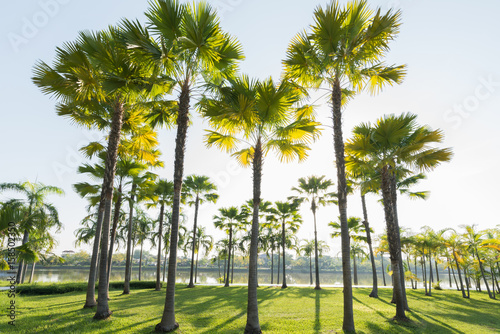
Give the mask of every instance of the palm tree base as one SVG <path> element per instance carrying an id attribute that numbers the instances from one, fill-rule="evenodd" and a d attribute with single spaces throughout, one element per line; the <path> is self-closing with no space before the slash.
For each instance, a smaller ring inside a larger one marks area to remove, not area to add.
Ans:
<path id="1" fill-rule="evenodd" d="M 187 288 L 193 288 L 196 286 L 192 283 L 191 283 L 187 285 Z"/>
<path id="2" fill-rule="evenodd" d="M 373 291 L 369 294 L 369 297 L 376 298 L 378 298 L 378 294 Z"/>
<path id="3" fill-rule="evenodd" d="M 162 289 L 160 288 L 155 288 L 155 291 L 162 291 Z"/>
<path id="4" fill-rule="evenodd" d="M 287 288 L 287 285 L 282 285 L 281 288 L 283 289 Z"/>
<path id="5" fill-rule="evenodd" d="M 98 320 L 103 320 L 109 318 L 113 313 L 113 312 L 109 310 L 106 310 L 102 312 L 96 312 L 96 313 L 93 318 L 93 319 Z"/>
<path id="6" fill-rule="evenodd" d="M 319 286 L 317 286 L 313 289 L 317 290 L 321 290 L 322 288 Z"/>
<path id="7" fill-rule="evenodd" d="M 163 325 L 160 323 L 155 326 L 155 332 L 165 333 L 166 332 L 171 332 L 179 328 L 179 325 L 176 321 L 173 325 L 167 326 Z"/>
<path id="8" fill-rule="evenodd" d="M 432 296 L 431 293 L 426 293 L 425 296 Z"/>
<path id="9" fill-rule="evenodd" d="M 124 295 L 129 295 L 130 293 L 130 291 L 125 292 L 125 291 L 121 294 Z"/>
<path id="10" fill-rule="evenodd" d="M 97 306 L 97 303 L 95 302 L 92 304 L 86 303 L 83 308 L 85 309 L 86 308 L 92 308 Z"/>
<path id="11" fill-rule="evenodd" d="M 407 323 L 412 321 L 407 317 L 406 316 L 400 317 L 396 316 L 391 319 L 393 321 L 400 322 L 402 322 Z"/>
<path id="12" fill-rule="evenodd" d="M 245 329 L 244 334 L 262 334 L 262 330 L 260 328 L 254 329 L 256 328 L 249 328 L 248 324 Z"/>

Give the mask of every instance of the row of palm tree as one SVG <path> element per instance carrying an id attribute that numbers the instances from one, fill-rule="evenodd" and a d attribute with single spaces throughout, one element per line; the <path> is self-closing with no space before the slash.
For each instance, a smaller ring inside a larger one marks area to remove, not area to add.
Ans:
<path id="1" fill-rule="evenodd" d="M 95 319 L 104 319 L 112 315 L 108 303 L 107 275 L 113 243 L 112 210 L 115 176 L 120 146 L 128 134 L 151 130 L 162 126 L 176 128 L 173 193 L 167 205 L 172 206 L 170 230 L 168 275 L 164 311 L 156 331 L 171 331 L 178 327 L 175 316 L 175 285 L 180 209 L 183 200 L 184 164 L 191 103 L 195 93 L 201 93 L 196 105 L 213 129 L 206 133 L 206 144 L 228 152 L 244 166 L 252 166 L 253 190 L 251 213 L 248 295 L 246 333 L 261 333 L 257 300 L 257 260 L 260 238 L 261 183 L 264 157 L 273 150 L 283 162 L 302 161 L 307 157 L 308 145 L 318 138 L 321 124 L 316 122 L 314 108 L 305 103 L 309 90 L 327 89 L 333 122 L 337 183 L 336 200 L 339 207 L 343 265 L 344 305 L 343 330 L 354 331 L 353 306 L 350 258 L 351 252 L 347 212 L 347 183 L 345 154 L 367 174 L 368 169 L 378 174 L 384 204 L 397 310 L 396 318 L 406 319 L 401 251 L 396 205 L 397 171 L 402 168 L 411 171 L 414 167 L 429 169 L 450 158 L 450 150 L 431 150 L 425 159 L 426 141 L 441 141 L 441 132 L 416 130 L 412 119 L 406 122 L 409 128 L 397 144 L 401 147 L 403 139 L 414 140 L 413 151 L 396 149 L 387 156 L 375 150 L 387 143 L 376 141 L 378 128 L 360 126 L 345 150 L 341 123 L 342 111 L 347 101 L 365 89 L 374 94 L 385 86 L 401 83 L 406 73 L 404 65 L 386 65 L 382 60 L 389 50 L 388 44 L 399 32 L 401 13 L 396 11 L 371 10 L 365 0 L 350 2 L 342 7 L 335 1 L 325 7 L 317 7 L 310 30 L 299 34 L 291 41 L 284 62 L 284 75 L 279 83 L 270 78 L 258 81 L 237 73 L 237 63 L 244 58 L 239 42 L 221 28 L 215 11 L 205 2 L 186 4 L 173 0 L 153 0 L 146 14 L 146 27 L 137 21 L 123 20 L 116 26 L 97 32 L 81 32 L 77 40 L 58 47 L 53 67 L 41 61 L 35 67 L 33 81 L 42 91 L 58 99 L 58 113 L 83 126 L 108 131 L 99 201 L 91 269 L 89 275 L 89 293 L 93 286 L 98 251 L 100 246 L 98 302 Z M 127 245 L 127 262 L 130 256 L 134 203 L 140 200 L 137 182 L 132 181 L 129 202 L 129 223 Z M 313 218 L 325 192 L 314 196 L 297 188 L 301 198 L 310 200 Z M 369 150 L 357 150 L 356 139 L 368 134 L 363 143 L 369 145 Z M 192 232 L 192 253 L 196 250 L 197 214 Z M 141 161 L 151 156 L 147 149 L 132 157 Z M 158 258 L 160 262 L 162 227 L 160 222 L 158 233 Z M 320 288 L 318 266 L 316 262 L 316 288 Z M 315 229 L 315 258 L 318 259 L 318 242 Z M 231 234 L 228 246 L 228 259 L 232 255 Z M 87 306 L 96 305 L 91 295 L 87 300 Z M 366 214 L 364 218 L 367 234 L 369 230 Z M 284 218 L 281 232 L 286 236 Z"/>

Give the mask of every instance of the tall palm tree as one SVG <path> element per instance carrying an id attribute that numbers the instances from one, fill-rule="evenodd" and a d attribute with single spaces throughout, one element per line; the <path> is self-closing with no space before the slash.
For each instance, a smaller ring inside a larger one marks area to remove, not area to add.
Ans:
<path id="1" fill-rule="evenodd" d="M 210 125 L 217 131 L 209 131 L 207 135 L 207 145 L 217 147 L 233 154 L 243 166 L 252 166 L 253 178 L 253 211 L 250 248 L 248 294 L 247 319 L 245 333 L 261 333 L 258 314 L 257 293 L 257 264 L 259 233 L 259 211 L 261 200 L 261 184 L 263 159 L 269 151 L 273 150 L 280 156 L 280 160 L 287 162 L 295 158 L 301 161 L 307 157 L 308 143 L 315 139 L 318 133 L 317 123 L 312 120 L 310 108 L 300 108 L 298 104 L 303 96 L 296 86 L 287 81 L 283 81 L 277 84 L 270 78 L 263 81 L 251 80 L 246 76 L 241 76 L 234 79 L 229 79 L 225 85 L 213 86 L 214 98 L 204 98 L 199 105 L 203 115 L 209 118 Z M 243 144 L 247 147 L 235 152 L 239 144 Z"/>
<path id="2" fill-rule="evenodd" d="M 396 319 L 406 320 L 405 305 L 400 265 L 402 263 L 399 227 L 396 217 L 395 205 L 396 179 L 395 171 L 402 166 L 411 170 L 431 170 L 441 163 L 451 159 L 452 152 L 450 148 L 440 149 L 432 147 L 433 144 L 442 142 L 444 136 L 440 130 L 432 130 L 425 126 L 421 126 L 416 123 L 416 116 L 409 113 L 398 116 L 390 115 L 381 118 L 373 125 L 366 123 L 356 126 L 353 131 L 353 137 L 346 142 L 346 152 L 353 157 L 353 163 L 361 165 L 366 162 L 366 169 L 375 168 L 380 174 L 382 194 L 387 231 L 394 285 L 393 289 L 396 303 Z"/>
<path id="3" fill-rule="evenodd" d="M 135 216 L 135 219 L 137 223 L 137 229 L 136 234 L 137 242 L 140 246 L 139 267 L 139 273 L 138 280 L 141 281 L 142 267 L 143 247 L 144 241 L 148 240 L 152 231 L 153 221 L 145 212 L 141 210 L 136 210 L 138 211 Z"/>
<path id="4" fill-rule="evenodd" d="M 53 95 L 61 101 L 60 110 L 85 109 L 91 114 L 107 111 L 111 116 L 110 130 L 108 138 L 106 165 L 102 188 L 103 196 L 102 234 L 100 259 L 99 296 L 95 319 L 104 319 L 109 317 L 112 313 L 109 309 L 107 298 L 107 262 L 113 188 L 118 148 L 125 111 L 138 99 L 140 93 L 150 90 L 153 85 L 141 80 L 150 76 L 150 68 L 132 60 L 126 46 L 122 41 L 121 34 L 118 28 L 110 27 L 106 30 L 97 32 L 81 32 L 76 42 L 65 43 L 63 47 L 57 49 L 56 58 L 53 68 L 43 62 L 36 63 L 34 70 L 33 82 L 40 87 L 43 93 Z M 86 126 L 96 126 L 91 123 Z"/>
<path id="5" fill-rule="evenodd" d="M 175 319 L 175 284 L 178 237 L 178 225 L 183 177 L 187 130 L 189 125 L 189 106 L 193 90 L 205 81 L 219 81 L 223 78 L 232 75 L 236 68 L 236 62 L 243 58 L 241 48 L 238 42 L 221 29 L 216 13 L 210 5 L 204 2 L 189 4 L 181 3 L 175 0 L 155 0 L 150 3 L 150 9 L 146 12 L 148 31 L 137 22 L 123 21 L 122 25 L 126 31 L 125 36 L 131 51 L 142 61 L 154 67 L 158 73 L 160 78 L 166 78 L 166 82 L 174 84 L 179 93 L 177 106 L 174 110 L 176 114 L 177 128 L 174 168 L 174 197 L 172 215 L 172 223 L 167 291 L 164 310 L 161 322 L 157 325 L 155 330 L 159 332 L 171 331 L 179 326 Z"/>
<path id="6" fill-rule="evenodd" d="M 188 205 L 195 205 L 195 210 L 192 239 L 191 238 L 192 246 L 192 251 L 190 277 L 188 288 L 194 287 L 193 277 L 195 252 L 198 248 L 196 239 L 197 233 L 197 222 L 199 205 L 209 201 L 210 202 L 216 203 L 219 195 L 214 192 L 218 189 L 215 184 L 211 183 L 207 176 L 189 175 L 184 182 L 185 188 L 184 192 L 188 198 Z"/>
<path id="7" fill-rule="evenodd" d="M 299 194 L 295 196 L 291 196 L 290 199 L 294 199 L 300 202 L 306 201 L 312 203 L 310 208 L 313 214 L 315 249 L 315 289 L 321 289 L 319 275 L 319 262 L 318 243 L 317 234 L 316 213 L 319 206 L 325 206 L 329 204 L 337 204 L 336 197 L 338 196 L 332 192 L 328 192 L 330 187 L 333 186 L 333 182 L 328 179 L 324 176 L 310 176 L 306 178 L 299 178 L 299 183 L 298 187 L 294 187 L 291 189 Z"/>
<path id="8" fill-rule="evenodd" d="M 21 194 L 26 198 L 18 201 L 26 207 L 25 218 L 20 222 L 19 230 L 23 230 L 22 245 L 28 244 L 30 233 L 47 230 L 53 227 L 60 229 L 62 225 L 60 221 L 57 209 L 51 204 L 45 201 L 48 195 L 64 195 L 64 191 L 58 187 L 45 185 L 42 183 L 33 183 L 27 181 L 16 183 L 0 183 L 0 192 L 7 191 L 13 191 Z M 27 262 L 21 259 L 18 266 L 18 270 L 15 283 L 19 283 L 24 281 L 24 273 L 27 267 Z"/>
<path id="9" fill-rule="evenodd" d="M 344 282 L 344 311 L 343 330 L 355 331 L 353 312 L 349 254 L 350 250 L 347 225 L 347 187 L 345 175 L 344 146 L 341 121 L 342 117 L 342 108 L 348 98 L 365 89 L 375 93 L 385 86 L 401 82 L 405 72 L 404 66 L 388 66 L 381 61 L 389 49 L 388 44 L 399 32 L 401 12 L 390 10 L 384 14 L 380 9 L 373 11 L 368 7 L 366 0 L 348 2 L 342 9 L 338 1 L 333 1 L 325 8 L 317 7 L 314 13 L 314 22 L 309 33 L 298 34 L 291 42 L 288 48 L 287 57 L 284 62 L 288 76 L 295 79 L 302 85 L 317 88 L 323 84 L 328 86 L 331 96 L 335 154 L 336 158 L 339 211 L 343 228 L 342 247 Z"/>
<path id="10" fill-rule="evenodd" d="M 286 248 L 291 248 L 286 246 L 287 240 L 290 240 L 290 236 L 297 232 L 300 225 L 303 221 L 298 210 L 299 202 L 283 202 L 277 201 L 274 206 L 270 210 L 270 215 L 268 215 L 268 220 L 281 226 L 281 238 L 283 274 L 282 288 L 287 288 L 286 275 Z"/>

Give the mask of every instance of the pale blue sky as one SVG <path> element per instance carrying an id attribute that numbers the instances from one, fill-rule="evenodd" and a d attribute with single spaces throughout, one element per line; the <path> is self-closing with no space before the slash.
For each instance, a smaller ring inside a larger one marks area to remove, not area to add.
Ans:
<path id="1" fill-rule="evenodd" d="M 403 12 L 401 34 L 391 45 L 388 63 L 408 64 L 408 76 L 402 85 L 387 89 L 376 97 L 361 95 L 346 107 L 344 118 L 344 133 L 347 138 L 353 126 L 364 121 L 374 121 L 385 113 L 411 112 L 418 114 L 418 121 L 443 130 L 446 136 L 445 145 L 453 147 L 455 154 L 453 161 L 438 168 L 418 188 L 432 193 L 428 201 L 400 200 L 400 224 L 416 231 L 424 225 L 440 228 L 476 223 L 482 228 L 492 227 L 499 223 L 495 209 L 499 202 L 500 179 L 495 176 L 500 164 L 500 136 L 497 130 L 500 119 L 500 47 L 498 42 L 500 2 L 494 1 L 379 0 L 369 2 L 373 6 L 401 8 Z M 74 171 L 83 160 L 76 151 L 94 135 L 71 125 L 66 119 L 56 116 L 54 109 L 55 100 L 43 95 L 30 81 L 32 66 L 38 58 L 51 63 L 56 46 L 75 38 L 78 31 L 100 29 L 117 22 L 122 17 L 143 19 L 148 1 L 96 1 L 42 0 L 3 3 L 0 31 L 2 87 L 0 137 L 2 161 L 0 182 L 16 182 L 27 179 L 61 187 L 67 192 L 64 198 L 49 198 L 58 207 L 65 230 L 60 234 L 58 251 L 73 248 L 73 234 L 85 212 L 86 203 L 73 192 L 71 184 L 85 179 Z M 241 65 L 242 71 L 254 77 L 279 77 L 287 45 L 292 37 L 311 23 L 314 8 L 326 1 L 242 0 L 208 1 L 220 10 L 222 27 L 241 41 L 247 58 Z M 189 132 L 185 174 L 207 174 L 219 182 L 221 198 L 216 206 L 204 208 L 200 213 L 201 224 L 213 231 L 211 218 L 217 207 L 240 204 L 251 196 L 251 171 L 239 168 L 225 154 L 205 148 L 201 138 L 207 125 L 197 118 Z M 300 164 L 280 165 L 272 156 L 267 159 L 264 168 L 263 199 L 283 200 L 300 177 L 315 174 L 335 179 L 331 128 L 326 128 L 320 141 L 315 144 L 307 162 Z M 163 130 L 160 137 L 166 168 L 158 173 L 163 177 L 172 179 L 174 133 Z M 329 243 L 336 254 L 340 240 L 330 240 L 327 223 L 338 215 L 337 207 L 320 209 L 319 224 L 320 237 Z M 370 223 L 379 235 L 385 226 L 382 209 L 375 196 L 368 197 Z M 312 223 L 310 213 L 304 206 L 303 214 L 305 221 L 300 233 L 301 237 L 312 238 Z M 358 195 L 349 197 L 348 215 L 361 216 Z M 318 109 L 321 119 L 329 125 L 329 108 L 324 105 Z M 189 215 L 188 226 L 193 222 Z"/>

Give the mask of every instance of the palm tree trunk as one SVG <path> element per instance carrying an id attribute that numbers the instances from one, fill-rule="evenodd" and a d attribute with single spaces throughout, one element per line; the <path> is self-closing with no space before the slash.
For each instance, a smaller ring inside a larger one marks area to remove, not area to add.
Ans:
<path id="1" fill-rule="evenodd" d="M 433 279 L 432 262 L 431 250 L 429 248 L 429 276 L 430 274 L 429 283 L 429 288 L 427 296 L 431 296 L 431 292 Z"/>
<path id="2" fill-rule="evenodd" d="M 33 262 L 32 264 L 30 276 L 29 283 L 31 284 L 33 280 L 35 268 L 36 262 Z"/>
<path id="3" fill-rule="evenodd" d="M 112 313 L 109 308 L 108 301 L 107 260 L 109 245 L 110 224 L 111 216 L 111 209 L 113 194 L 113 184 L 115 173 L 118 147 L 120 140 L 120 135 L 122 124 L 124 109 L 124 105 L 118 99 L 115 102 L 113 115 L 107 149 L 107 156 L 105 166 L 105 170 L 102 187 L 105 199 L 101 246 L 99 282 L 98 291 L 98 297 L 96 314 L 94 315 L 94 319 L 107 319 Z"/>
<path id="4" fill-rule="evenodd" d="M 396 177 L 394 173 L 389 173 L 390 181 L 390 189 L 392 197 L 393 212 L 394 218 L 394 223 L 398 232 L 396 236 L 397 240 L 397 246 L 399 250 L 399 267 L 400 273 L 401 287 L 403 298 L 404 307 L 406 311 L 410 311 L 408 304 L 406 294 L 404 265 L 403 264 L 401 248 L 400 233 L 399 221 L 397 207 L 397 190 Z"/>
<path id="5" fill-rule="evenodd" d="M 364 221 L 363 222 L 366 231 L 367 241 L 369 247 L 369 251 L 372 269 L 372 284 L 373 282 L 372 290 L 368 297 L 378 298 L 378 282 L 375 261 L 372 245 L 371 234 L 367 215 L 367 211 L 365 197 L 363 193 L 361 196 Z"/>
<path id="6" fill-rule="evenodd" d="M 226 273 L 227 280 L 225 282 L 224 288 L 225 287 L 229 287 L 230 275 L 231 260 L 232 244 L 232 226 L 231 224 L 229 231 L 229 236 L 228 255 L 227 275 Z"/>
<path id="7" fill-rule="evenodd" d="M 141 242 L 140 247 L 140 251 L 139 268 L 139 273 L 138 280 L 141 281 L 142 267 L 142 263 L 143 247 L 143 242 Z"/>
<path id="8" fill-rule="evenodd" d="M 417 278 L 415 281 L 415 288 L 413 289 L 417 289 L 418 287 L 418 272 L 417 259 L 417 255 L 415 255 L 414 262 L 415 273 L 415 277 Z"/>
<path id="9" fill-rule="evenodd" d="M 23 276 L 22 278 L 24 266 L 25 265 L 25 261 L 21 259 L 20 264 L 19 262 L 18 270 L 16 278 L 16 283 L 18 284 L 22 282 L 23 280 Z M 27 243 L 29 239 L 29 232 L 30 231 L 26 230 L 24 232 L 22 244 L 23 245 Z M 30 211 L 31 213 L 31 209 L 30 207 Z"/>
<path id="10" fill-rule="evenodd" d="M 411 271 L 410 256 L 410 255 L 409 253 L 406 259 L 407 261 L 408 270 Z M 412 290 L 414 286 L 414 281 L 412 277 L 410 278 L 411 282 Z"/>
<path id="11" fill-rule="evenodd" d="M 356 258 L 356 254 L 353 254 L 353 267 L 354 281 L 354 285 L 358 285 L 358 278 L 357 271 Z"/>
<path id="12" fill-rule="evenodd" d="M 224 258 L 223 276 L 224 284 L 226 281 L 226 271 L 227 257 L 227 253 L 226 256 Z"/>
<path id="13" fill-rule="evenodd" d="M 455 261 L 457 268 L 460 284 L 461 289 L 463 298 L 467 298 L 465 294 L 464 286 L 463 283 L 461 274 L 460 267 L 457 257 L 454 251 L 453 252 L 453 253 Z"/>
<path id="14" fill-rule="evenodd" d="M 450 260 L 448 256 L 447 257 L 447 262 L 448 266 L 447 266 L 449 277 L 449 285 L 451 289 L 452 287 L 451 273 L 450 266 Z"/>
<path id="15" fill-rule="evenodd" d="M 198 277 L 197 273 L 198 265 L 199 249 L 199 244 L 198 247 L 198 252 L 196 254 L 196 258 L 195 273 L 195 283 L 197 283 L 197 275 Z M 234 266 L 234 263 L 233 264 Z"/>
<path id="16" fill-rule="evenodd" d="M 438 267 L 437 258 L 434 259 L 434 260 L 436 275 L 436 283 L 439 285 L 440 278 L 439 277 Z"/>
<path id="17" fill-rule="evenodd" d="M 135 245 L 135 240 L 132 241 L 131 259 L 130 265 L 130 269 L 128 277 L 129 283 L 132 279 L 133 271 L 133 264 L 135 253 L 135 249 L 136 243 Z"/>
<path id="18" fill-rule="evenodd" d="M 314 207 L 313 211 L 314 227 L 314 232 L 315 252 L 315 279 L 316 283 L 314 289 L 318 290 L 322 288 L 320 287 L 319 270 L 319 254 L 318 247 L 317 232 L 316 217 L 315 213 L 316 208 L 315 203 L 313 198 L 312 207 Z"/>
<path id="19" fill-rule="evenodd" d="M 24 284 L 25 279 L 28 265 L 27 261 L 24 261 L 23 267 L 22 269 L 21 284 Z"/>
<path id="20" fill-rule="evenodd" d="M 273 278 L 274 271 L 273 266 L 274 268 L 274 258 L 273 249 L 274 245 L 272 245 L 271 248 L 271 286 L 273 283 L 273 279 L 274 277 Z"/>
<path id="21" fill-rule="evenodd" d="M 278 245 L 278 258 L 277 275 L 277 283 L 279 286 L 280 278 L 280 272 L 281 268 L 280 270 L 281 264 L 281 249 Z"/>
<path id="22" fill-rule="evenodd" d="M 422 265 L 423 275 L 423 279 L 425 290 L 425 295 L 428 295 L 427 277 L 426 265 L 425 260 L 425 253 L 422 257 L 423 262 Z"/>
<path id="23" fill-rule="evenodd" d="M 220 254 L 217 255 L 218 271 L 218 275 L 219 279 L 221 277 L 220 270 Z"/>
<path id="24" fill-rule="evenodd" d="M 162 242 L 164 211 L 164 203 L 162 203 L 160 207 L 159 227 L 158 228 L 158 246 L 157 259 L 156 278 L 155 291 L 161 291 L 160 270 L 161 262 Z"/>
<path id="25" fill-rule="evenodd" d="M 119 218 L 121 208 L 122 194 L 122 184 L 120 179 L 120 185 L 119 183 L 117 198 L 114 209 L 113 216 L 113 222 L 110 239 L 110 244 L 108 254 L 108 266 L 107 271 L 108 291 L 108 300 L 109 298 L 109 283 L 112 266 L 112 260 L 114 245 Z"/>
<path id="26" fill-rule="evenodd" d="M 250 248 L 249 261 L 248 299 L 247 306 L 247 320 L 244 333 L 247 334 L 261 334 L 262 332 L 260 326 L 258 310 L 257 289 L 258 282 L 257 271 L 258 250 L 259 230 L 259 209 L 261 198 L 262 159 L 262 151 L 261 138 L 259 137 L 256 144 L 252 163 L 253 171 L 253 211 Z"/>
<path id="27" fill-rule="evenodd" d="M 384 286 L 386 286 L 385 271 L 384 260 L 383 256 L 383 252 L 381 252 L 381 260 L 382 270 L 383 282 Z"/>
<path id="28" fill-rule="evenodd" d="M 232 261 L 231 259 L 232 264 L 231 269 L 231 284 L 233 283 L 234 271 L 234 259 L 235 255 L 234 248 L 233 246 L 232 257 Z"/>
<path id="29" fill-rule="evenodd" d="M 460 291 L 460 287 L 459 287 L 455 273 L 455 271 L 453 267 L 453 263 L 452 263 L 450 258 L 450 262 L 449 266 L 451 267 L 451 272 L 452 270 L 453 277 L 456 287 L 457 291 Z"/>
<path id="30" fill-rule="evenodd" d="M 336 76 L 332 89 L 332 109 L 334 146 L 336 162 L 338 193 L 338 205 L 340 217 L 341 229 L 341 244 L 343 272 L 343 299 L 344 303 L 343 322 L 343 330 L 354 332 L 355 328 L 353 310 L 353 303 L 352 284 L 350 262 L 350 240 L 347 221 L 347 187 L 345 173 L 345 168 L 344 145 L 342 130 L 342 113 L 341 109 L 342 99 L 342 93 L 340 85 L 340 79 Z"/>
<path id="31" fill-rule="evenodd" d="M 133 254 L 132 236 L 132 232 L 134 209 L 135 193 L 137 185 L 135 182 L 132 185 L 131 193 L 131 197 L 129 201 L 129 216 L 127 236 L 126 264 L 125 270 L 125 274 L 124 287 L 123 294 L 130 294 L 130 282 L 131 278 Z"/>
<path id="32" fill-rule="evenodd" d="M 481 273 L 481 275 L 486 286 L 488 294 L 491 299 L 495 299 L 495 298 L 492 294 L 490 290 L 489 285 L 485 277 L 482 262 L 479 256 L 477 249 L 475 249 L 476 256 L 478 260 Z M 480 282 L 480 280 L 477 281 Z"/>
<path id="33" fill-rule="evenodd" d="M 193 288 L 194 286 L 193 280 L 194 268 L 195 249 L 196 241 L 196 237 L 197 221 L 198 211 L 199 201 L 199 197 L 197 193 L 195 201 L 195 212 L 193 230 L 192 251 L 191 262 L 190 279 L 189 283 L 187 287 L 189 288 Z"/>
<path id="34" fill-rule="evenodd" d="M 171 235 L 169 261 L 165 304 L 161 322 L 155 326 L 155 331 L 160 332 L 165 332 L 172 331 L 180 326 L 175 320 L 175 284 L 177 264 L 177 251 L 178 243 L 179 221 L 180 205 L 184 167 L 184 157 L 185 153 L 187 132 L 189 119 L 189 109 L 190 95 L 189 78 L 186 78 L 182 86 L 179 101 L 177 124 L 177 130 L 174 169 L 174 194 L 172 212 Z"/>
<path id="35" fill-rule="evenodd" d="M 310 285 L 314 284 L 313 283 L 312 268 L 312 253 L 309 254 L 310 264 Z"/>
<path id="36" fill-rule="evenodd" d="M 283 258 L 283 278 L 282 289 L 287 288 L 286 277 L 286 257 L 285 252 L 286 254 L 285 247 L 285 222 L 283 218 L 282 227 L 282 240 Z"/>
<path id="37" fill-rule="evenodd" d="M 84 308 L 91 308 L 97 305 L 95 297 L 95 287 L 97 274 L 98 262 L 98 257 L 102 232 L 102 227 L 104 208 L 104 193 L 105 192 L 101 191 L 100 202 L 99 202 L 97 223 L 96 224 L 96 228 L 92 253 L 90 266 L 89 273 L 86 296 L 86 300 Z"/>
<path id="38" fill-rule="evenodd" d="M 167 257 L 168 253 L 168 249 L 166 246 L 165 248 L 164 264 L 163 267 L 163 278 L 162 280 L 164 283 L 166 275 Z"/>
<path id="39" fill-rule="evenodd" d="M 390 177 L 388 167 L 387 165 L 382 168 L 381 179 L 381 185 L 383 198 L 384 210 L 386 222 L 388 242 L 389 247 L 391 264 L 393 273 L 393 291 L 395 296 L 396 308 L 396 315 L 393 319 L 407 321 L 408 319 L 405 314 L 405 310 L 400 273 L 400 263 L 399 259 L 401 258 L 401 249 L 398 242 L 399 238 L 399 229 L 394 220 L 394 209 L 393 200 L 391 192 Z"/>
<path id="40" fill-rule="evenodd" d="M 467 289 L 467 297 L 469 300 L 470 296 L 470 283 L 469 278 L 470 274 L 466 268 L 464 271 L 465 280 Z"/>

